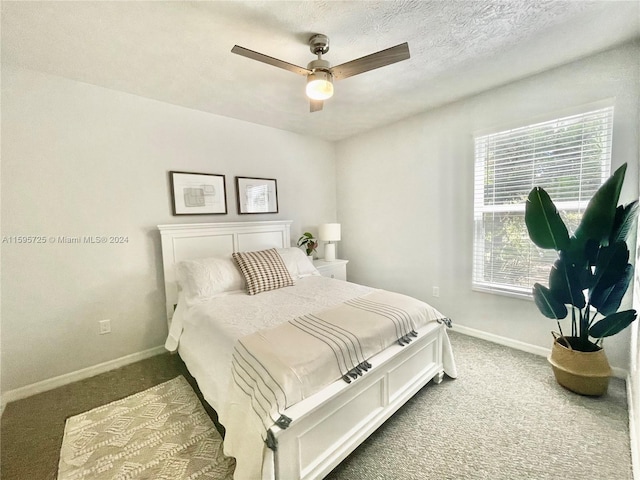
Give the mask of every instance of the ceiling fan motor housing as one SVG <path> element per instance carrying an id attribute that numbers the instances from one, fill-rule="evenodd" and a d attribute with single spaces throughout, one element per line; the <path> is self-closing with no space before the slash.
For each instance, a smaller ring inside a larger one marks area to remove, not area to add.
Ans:
<path id="1" fill-rule="evenodd" d="M 330 73 L 330 65 L 328 61 L 320 59 L 317 59 L 312 61 L 308 63 L 307 68 L 307 69 L 312 71 L 313 72 L 320 71 L 324 71 L 328 73 Z"/>
<path id="2" fill-rule="evenodd" d="M 312 36 L 309 40 L 310 51 L 315 55 L 319 55 L 326 54 L 329 50 L 329 38 L 325 35 L 321 34 L 317 34 Z"/>

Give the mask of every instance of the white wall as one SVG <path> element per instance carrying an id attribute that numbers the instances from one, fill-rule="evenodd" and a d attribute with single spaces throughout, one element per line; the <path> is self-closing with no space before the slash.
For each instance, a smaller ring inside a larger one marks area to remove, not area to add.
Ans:
<path id="1" fill-rule="evenodd" d="M 628 390 L 629 394 L 630 426 L 631 448 L 635 479 L 640 479 L 640 330 L 639 323 L 637 320 L 631 327 L 631 353 Z M 634 277 L 633 306 L 640 313 L 640 223 L 638 221 L 636 239 L 636 257 Z M 638 160 L 640 163 L 640 150 L 638 153 Z M 638 181 L 640 185 L 640 179 Z"/>
<path id="2" fill-rule="evenodd" d="M 62 236 L 111 235 L 128 236 L 128 243 L 119 245 L 63 244 L 2 244 L 2 393 L 164 344 L 166 325 L 159 236 L 155 225 L 166 223 L 291 219 L 294 242 L 301 232 L 336 217 L 335 150 L 331 143 L 257 125 L 225 118 L 39 73 L 2 66 L 2 236 L 23 235 Z M 228 215 L 175 217 L 171 215 L 168 179 L 168 170 L 226 174 Z M 280 213 L 276 215 L 236 215 L 234 175 L 277 178 Z M 98 336 L 98 320 L 111 318 L 112 334 Z"/>
<path id="3" fill-rule="evenodd" d="M 615 96 L 613 168 L 628 161 L 627 181 L 620 199 L 626 203 L 638 196 L 638 152 L 639 44 L 628 45 L 490 91 L 339 143 L 337 149 L 338 220 L 343 224 L 343 239 L 339 244 L 339 257 L 350 259 L 349 274 L 352 281 L 400 291 L 428 301 L 453 319 L 454 323 L 537 346 L 550 348 L 554 324 L 540 314 L 532 301 L 471 291 L 473 224 L 473 133 L 481 130 L 517 126 L 571 108 Z M 605 343 L 611 365 L 628 370 L 630 335 L 628 331 Z M 432 286 L 440 286 L 440 298 L 431 296 Z"/>

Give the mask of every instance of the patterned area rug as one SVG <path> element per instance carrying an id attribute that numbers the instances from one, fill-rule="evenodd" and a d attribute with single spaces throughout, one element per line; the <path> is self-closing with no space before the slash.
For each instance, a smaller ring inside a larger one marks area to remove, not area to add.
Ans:
<path id="1" fill-rule="evenodd" d="M 67 419 L 59 462 L 58 480 L 107 479 L 156 480 L 193 480 L 200 479 L 231 480 L 235 461 L 223 455 L 221 438 L 192 388 L 183 376 L 174 379 L 133 395 Z"/>

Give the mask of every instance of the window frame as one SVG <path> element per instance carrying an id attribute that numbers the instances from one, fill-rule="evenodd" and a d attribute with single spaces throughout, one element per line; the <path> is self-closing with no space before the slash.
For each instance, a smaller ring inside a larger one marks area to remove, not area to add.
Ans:
<path id="1" fill-rule="evenodd" d="M 484 270 L 483 254 L 478 252 L 479 246 L 484 251 L 486 234 L 485 233 L 483 215 L 487 213 L 498 213 L 503 212 L 524 213 L 526 203 L 487 205 L 484 200 L 484 192 L 487 187 L 485 159 L 487 155 L 486 148 L 488 142 L 484 140 L 484 152 L 479 153 L 478 140 L 493 136 L 503 135 L 512 131 L 539 128 L 545 124 L 550 124 L 567 120 L 572 117 L 586 117 L 602 112 L 607 115 L 608 125 L 601 133 L 607 136 L 607 151 L 603 153 L 608 157 L 600 160 L 600 185 L 610 176 L 612 165 L 613 133 L 615 116 L 614 103 L 611 98 L 603 101 L 594 103 L 573 109 L 555 113 L 544 117 L 521 122 L 516 126 L 497 128 L 491 130 L 479 131 L 473 134 L 474 173 L 472 263 L 472 291 L 488 293 L 529 300 L 533 300 L 532 289 L 533 283 L 527 287 L 487 280 L 484 272 L 478 273 L 478 269 Z M 553 200 L 559 211 L 573 211 L 582 212 L 590 199 L 590 197 L 583 200 L 559 201 Z M 482 185 L 482 193 L 477 191 L 479 185 Z M 483 199 L 479 209 L 479 198 Z M 478 181 L 479 176 L 483 177 L 482 182 Z"/>

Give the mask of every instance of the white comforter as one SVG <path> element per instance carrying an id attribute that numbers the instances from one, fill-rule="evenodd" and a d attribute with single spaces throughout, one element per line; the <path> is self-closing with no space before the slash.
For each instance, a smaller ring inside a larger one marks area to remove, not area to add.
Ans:
<path id="1" fill-rule="evenodd" d="M 226 430 L 224 446 L 225 454 L 236 457 L 237 465 L 234 479 L 260 479 L 260 470 L 272 468 L 272 452 L 268 450 L 258 429 L 252 428 L 247 419 L 249 414 L 245 400 L 236 392 L 231 375 L 232 354 L 237 340 L 260 330 L 273 327 L 287 321 L 306 314 L 320 312 L 349 300 L 374 292 L 372 288 L 317 276 L 310 276 L 298 280 L 295 286 L 249 296 L 241 291 L 221 296 L 206 302 L 187 307 L 183 302 L 179 304 L 173 319 L 166 347 L 173 352 L 177 347 L 191 374 L 195 377 L 206 400 L 213 406 Z"/>

